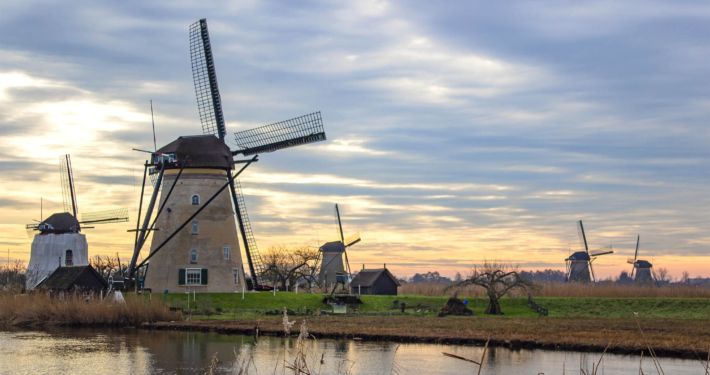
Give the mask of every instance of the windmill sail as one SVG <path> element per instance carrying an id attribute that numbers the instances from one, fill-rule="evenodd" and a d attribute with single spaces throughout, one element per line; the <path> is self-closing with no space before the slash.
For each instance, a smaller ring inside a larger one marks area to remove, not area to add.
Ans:
<path id="1" fill-rule="evenodd" d="M 190 26 L 190 49 L 193 77 L 200 119 L 204 134 L 216 134 L 220 139 L 224 140 L 226 136 L 226 130 L 224 122 L 221 100 L 218 87 L 214 63 L 206 20 L 202 19 Z"/>
<path id="2" fill-rule="evenodd" d="M 347 247 L 354 245 L 356 243 L 361 241 L 361 238 L 359 232 L 358 232 L 354 234 L 345 239 L 344 246 Z"/>
<path id="3" fill-rule="evenodd" d="M 101 211 L 86 213 L 81 215 L 81 224 L 102 224 L 123 222 L 127 222 L 129 219 L 128 208 L 125 208 L 111 210 Z"/>
<path id="4" fill-rule="evenodd" d="M 70 155 L 67 154 L 59 157 L 60 165 L 60 181 L 61 183 L 64 211 L 72 214 L 76 219 L 78 211 L 73 175 L 71 165 Z"/>
<path id="5" fill-rule="evenodd" d="M 239 180 L 235 180 L 235 189 L 237 198 L 238 210 L 240 214 L 240 223 L 243 227 L 243 240 L 245 244 L 247 256 L 249 262 L 250 270 L 252 274 L 252 278 L 256 283 L 254 284 L 262 286 L 266 285 L 262 277 L 262 275 L 266 268 L 261 259 L 260 256 L 252 229 L 247 212 L 244 198 Z"/>
<path id="6" fill-rule="evenodd" d="M 234 152 L 234 154 L 242 154 L 245 156 L 261 153 L 271 152 L 282 149 L 326 140 L 326 136 L 324 130 L 320 111 L 310 114 L 284 121 L 248 130 L 235 133 L 236 144 L 243 149 Z"/>
<path id="7" fill-rule="evenodd" d="M 588 247 L 586 237 L 581 219 L 577 223 L 577 225 L 578 235 L 580 243 L 581 246 L 584 251 L 588 252 Z"/>

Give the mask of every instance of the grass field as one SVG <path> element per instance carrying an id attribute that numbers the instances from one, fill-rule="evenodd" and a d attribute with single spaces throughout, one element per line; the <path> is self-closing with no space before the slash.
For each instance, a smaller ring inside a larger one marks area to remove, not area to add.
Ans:
<path id="1" fill-rule="evenodd" d="M 539 304 L 548 309 L 550 317 L 631 317 L 635 311 L 642 317 L 692 319 L 710 319 L 710 299 L 702 298 L 566 298 L 539 297 L 534 300 Z M 330 306 L 322 303 L 323 296 L 319 294 L 279 292 L 275 296 L 271 293 L 246 293 L 242 301 L 242 294 L 198 294 L 195 302 L 190 294 L 190 310 L 201 311 L 205 309 L 221 311 L 224 318 L 258 314 L 271 310 L 279 310 L 285 307 L 292 310 L 331 310 Z M 362 304 L 358 310 L 362 314 L 398 314 L 401 301 L 406 303 L 406 314 L 433 316 L 441 309 L 448 296 L 427 296 L 407 295 L 405 296 L 361 296 Z M 504 297 L 501 301 L 501 307 L 505 314 L 503 317 L 535 317 L 539 315 L 527 304 L 527 298 L 519 297 Z M 482 316 L 488 302 L 486 297 L 462 297 L 477 316 Z M 187 294 L 166 294 L 156 298 L 164 298 L 173 306 L 187 309 Z"/>

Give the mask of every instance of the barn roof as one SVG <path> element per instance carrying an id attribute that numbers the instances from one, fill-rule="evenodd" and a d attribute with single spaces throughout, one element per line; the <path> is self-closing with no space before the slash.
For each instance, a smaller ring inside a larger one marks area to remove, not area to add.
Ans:
<path id="1" fill-rule="evenodd" d="M 350 284 L 353 285 L 359 285 L 365 287 L 371 287 L 382 274 L 386 274 L 390 278 L 391 278 L 398 287 L 400 284 L 397 280 L 387 269 L 383 268 L 384 269 L 364 269 L 359 272 L 353 279 Z"/>
<path id="2" fill-rule="evenodd" d="M 79 228 L 79 223 L 75 217 L 72 214 L 65 212 L 61 213 L 56 213 L 47 218 L 43 223 L 52 225 L 53 229 L 47 231 L 54 232 L 65 232 L 74 231 L 74 228 Z"/>
<path id="3" fill-rule="evenodd" d="M 213 135 L 200 135 L 196 136 L 183 136 L 156 151 L 159 153 L 166 154 L 174 154 L 178 161 L 181 162 L 187 157 L 188 161 L 185 168 L 204 168 L 233 169 L 234 165 L 232 153 L 227 145 L 221 140 Z"/>
<path id="4" fill-rule="evenodd" d="M 87 266 L 65 266 L 57 268 L 53 273 L 37 286 L 39 289 L 40 287 L 52 290 L 69 290 L 73 285 L 78 285 L 78 279 L 87 272 L 92 274 L 99 280 L 104 287 L 108 287 L 108 285 L 104 279 L 99 275 L 95 269 L 89 265 Z"/>

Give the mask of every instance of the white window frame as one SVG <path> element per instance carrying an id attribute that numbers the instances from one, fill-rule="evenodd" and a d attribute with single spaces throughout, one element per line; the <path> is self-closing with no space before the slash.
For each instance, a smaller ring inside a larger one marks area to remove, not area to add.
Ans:
<path id="1" fill-rule="evenodd" d="M 199 261 L 198 260 L 199 253 L 197 249 L 192 249 L 190 252 L 190 258 L 189 256 L 190 262 L 191 264 L 195 264 Z M 194 262 L 193 260 L 193 253 L 195 257 Z"/>
<path id="2" fill-rule="evenodd" d="M 197 221 L 193 221 L 191 224 L 191 233 L 192 235 L 196 235 L 199 234 L 199 224 Z"/>
<path id="3" fill-rule="evenodd" d="M 224 245 L 226 246 L 223 246 L 223 252 L 224 258 L 225 260 L 229 260 L 231 256 L 231 250 L 229 246 L 228 245 Z"/>
<path id="4" fill-rule="evenodd" d="M 186 285 L 201 285 L 201 279 L 202 269 L 200 268 L 186 268 L 185 271 L 185 281 Z M 197 282 L 194 282 L 194 278 L 195 272 L 196 271 L 197 278 Z M 190 282 L 190 275 L 193 275 L 193 282 Z"/>
<path id="5" fill-rule="evenodd" d="M 194 205 L 200 205 L 200 196 L 197 194 L 193 194 L 190 199 L 191 199 L 191 204 Z M 196 203 L 195 202 L 194 198 L 197 198 Z"/>
<path id="6" fill-rule="evenodd" d="M 233 271 L 234 279 L 235 284 L 239 284 L 239 270 L 234 269 Z"/>

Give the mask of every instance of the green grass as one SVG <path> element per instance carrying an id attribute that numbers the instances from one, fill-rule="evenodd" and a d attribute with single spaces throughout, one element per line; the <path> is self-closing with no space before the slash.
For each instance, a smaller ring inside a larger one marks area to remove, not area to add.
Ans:
<path id="1" fill-rule="evenodd" d="M 550 317 L 631 317 L 635 311 L 642 317 L 693 319 L 710 319 L 710 299 L 694 298 L 539 298 L 534 301 L 548 309 Z M 242 294 L 220 294 L 216 293 L 198 294 L 196 303 L 190 299 L 190 308 L 200 310 L 206 305 L 211 305 L 212 310 L 221 309 L 223 315 L 213 316 L 210 319 L 227 319 L 237 316 L 242 317 L 257 316 L 265 311 L 286 308 L 293 310 L 331 310 L 330 306 L 323 304 L 321 294 L 277 292 L 275 297 L 272 293 L 246 293 L 242 301 Z M 434 316 L 440 310 L 448 297 L 436 297 L 412 295 L 404 296 L 361 296 L 362 304 L 359 309 L 363 314 L 384 313 L 399 313 L 400 303 L 406 302 L 406 313 L 411 314 Z M 500 301 L 504 317 L 535 317 L 539 316 L 528 304 L 526 298 L 514 298 L 504 297 Z M 460 297 L 468 302 L 468 306 L 476 316 L 482 316 L 488 302 L 487 297 Z M 167 298 L 172 306 L 187 308 L 187 294 L 168 294 L 152 297 L 157 298 Z"/>

